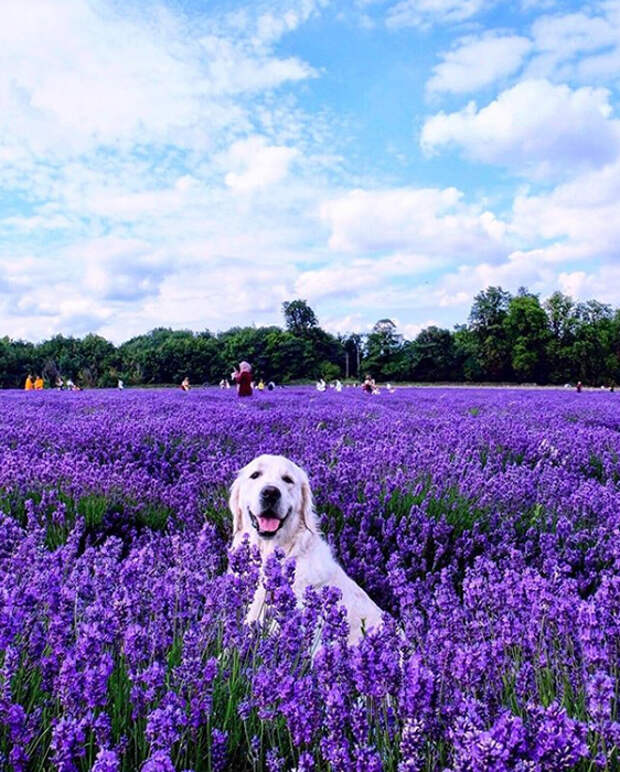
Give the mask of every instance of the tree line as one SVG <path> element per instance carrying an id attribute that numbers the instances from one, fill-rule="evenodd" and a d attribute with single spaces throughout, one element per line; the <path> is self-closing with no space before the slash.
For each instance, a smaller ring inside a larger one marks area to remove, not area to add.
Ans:
<path id="1" fill-rule="evenodd" d="M 283 303 L 284 327 L 235 327 L 218 333 L 158 328 L 116 346 L 99 335 L 90 334 L 81 339 L 57 335 L 38 344 L 8 338 L 0 338 L 0 383 L 3 388 L 21 388 L 28 373 L 41 374 L 52 386 L 59 375 L 87 387 L 115 386 L 119 377 L 128 385 L 177 384 L 187 375 L 193 383 L 217 384 L 241 359 L 251 362 L 255 376 L 284 383 L 320 378 L 351 378 L 359 381 L 367 372 L 377 380 L 406 381 L 534 382 L 540 384 L 582 381 L 596 386 L 620 381 L 620 310 L 594 300 L 579 302 L 557 291 L 542 303 L 538 296 L 521 287 L 515 295 L 493 285 L 476 295 L 467 322 L 450 330 L 431 325 L 421 331 L 414 340 L 405 340 L 391 319 L 379 319 L 368 334 L 333 335 L 321 329 L 315 313 L 303 299 Z"/>

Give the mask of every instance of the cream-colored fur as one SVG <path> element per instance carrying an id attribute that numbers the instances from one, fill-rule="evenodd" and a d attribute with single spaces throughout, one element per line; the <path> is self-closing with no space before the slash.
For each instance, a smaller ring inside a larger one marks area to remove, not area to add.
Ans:
<path id="1" fill-rule="evenodd" d="M 240 471 L 231 489 L 229 504 L 233 517 L 233 548 L 237 547 L 245 535 L 249 535 L 250 543 L 258 546 L 263 562 L 279 546 L 287 558 L 295 558 L 296 568 L 293 589 L 300 603 L 307 585 L 316 588 L 328 585 L 338 587 L 342 594 L 342 603 L 346 609 L 350 628 L 349 643 L 356 643 L 364 631 L 381 625 L 382 611 L 370 598 L 344 571 L 333 558 L 330 548 L 319 533 L 310 487 L 306 473 L 298 466 L 285 457 L 265 454 L 256 458 Z M 272 524 L 276 518 L 284 521 L 276 533 L 266 535 L 260 533 L 261 513 L 265 511 L 265 488 L 271 491 L 269 514 Z M 247 622 L 262 618 L 265 606 L 265 590 L 261 581 L 247 615 Z"/>

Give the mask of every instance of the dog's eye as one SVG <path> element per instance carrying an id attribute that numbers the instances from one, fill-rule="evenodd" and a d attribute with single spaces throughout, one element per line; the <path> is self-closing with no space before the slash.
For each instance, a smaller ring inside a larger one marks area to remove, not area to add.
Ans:
<path id="1" fill-rule="evenodd" d="M 292 484 L 293 484 L 294 481 L 293 480 L 290 476 L 286 475 L 284 475 L 283 474 L 282 479 L 285 483 Z"/>
<path id="2" fill-rule="evenodd" d="M 250 475 L 250 479 L 256 479 L 261 476 L 261 472 L 257 470 Z"/>

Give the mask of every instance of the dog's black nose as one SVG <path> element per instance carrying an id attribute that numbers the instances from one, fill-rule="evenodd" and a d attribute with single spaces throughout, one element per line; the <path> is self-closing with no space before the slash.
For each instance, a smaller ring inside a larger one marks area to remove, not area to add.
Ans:
<path id="1" fill-rule="evenodd" d="M 261 500 L 262 504 L 266 507 L 272 506 L 277 503 L 281 496 L 280 490 L 275 486 L 265 486 L 261 492 Z"/>

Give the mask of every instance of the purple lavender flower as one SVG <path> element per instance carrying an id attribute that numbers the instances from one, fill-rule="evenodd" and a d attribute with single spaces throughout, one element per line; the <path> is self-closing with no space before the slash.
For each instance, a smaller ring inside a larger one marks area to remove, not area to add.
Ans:
<path id="1" fill-rule="evenodd" d="M 121 768 L 121 763 L 117 753 L 113 750 L 102 748 L 97 755 L 92 768 L 92 772 L 119 772 Z"/>
<path id="2" fill-rule="evenodd" d="M 158 750 L 149 757 L 140 768 L 142 772 L 175 772 L 175 768 L 168 753 L 163 750 Z"/>
<path id="3" fill-rule="evenodd" d="M 227 763 L 228 732 L 213 728 L 211 732 L 211 765 L 214 772 L 222 772 L 226 769 Z"/>
<path id="4" fill-rule="evenodd" d="M 584 759 L 612 766 L 619 741 L 617 673 L 620 669 L 620 417 L 611 396 L 593 395 L 589 402 L 551 391 L 401 389 L 388 400 L 365 401 L 359 393 L 314 395 L 304 388 L 290 388 L 243 409 L 218 391 L 195 392 L 181 402 L 172 391 L 117 392 L 43 393 L 36 404 L 17 393 L 0 393 L 0 745 L 4 766 L 27 770 L 32 748 L 48 750 L 48 762 L 63 771 L 81 768 L 93 757 L 94 769 L 172 770 L 175 765 L 200 768 L 209 747 L 214 769 L 245 762 L 286 768 L 397 769 L 404 772 L 449 765 L 451 769 L 570 769 Z M 296 566 L 282 554 L 272 556 L 261 573 L 260 556 L 245 542 L 231 554 L 227 490 L 237 470 L 261 451 L 289 454 L 309 472 L 322 529 L 342 567 L 388 612 L 384 626 L 349 648 L 346 614 L 333 587 L 308 588 L 302 604 L 292 591 Z M 245 614 L 260 580 L 268 591 L 266 623 L 246 626 Z"/>

